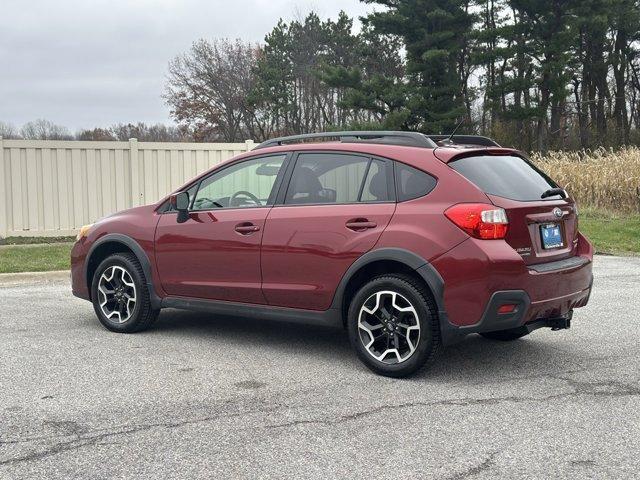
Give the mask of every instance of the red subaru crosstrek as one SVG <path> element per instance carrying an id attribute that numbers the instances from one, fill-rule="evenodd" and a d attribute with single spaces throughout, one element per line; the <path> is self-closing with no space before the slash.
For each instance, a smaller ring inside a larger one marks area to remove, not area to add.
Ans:
<path id="1" fill-rule="evenodd" d="M 158 203 L 121 212 L 82 228 L 72 252 L 72 284 L 74 295 L 92 301 L 98 319 L 108 330 L 130 333 L 148 328 L 164 307 L 207 311 L 214 314 L 345 325 L 357 356 L 375 372 L 392 377 L 411 374 L 433 358 L 437 349 L 474 332 L 493 340 L 515 340 L 540 327 L 569 328 L 573 310 L 587 304 L 591 290 L 593 247 L 578 230 L 578 210 L 568 194 L 516 150 L 502 148 L 486 137 L 458 136 L 448 138 L 407 132 L 338 132 L 273 139 L 200 175 Z"/>

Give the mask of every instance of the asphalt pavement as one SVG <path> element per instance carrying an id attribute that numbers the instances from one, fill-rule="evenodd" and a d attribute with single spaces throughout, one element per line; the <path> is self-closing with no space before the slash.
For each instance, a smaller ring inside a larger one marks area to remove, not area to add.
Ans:
<path id="1" fill-rule="evenodd" d="M 397 380 L 376 376 L 358 362 L 342 330 L 253 320 L 221 318 L 172 310 L 164 311 L 152 331 L 130 335 L 110 333 L 100 326 L 89 303 L 72 297 L 67 274 L 10 276 L 0 278 L 0 479 L 178 478 L 469 479 L 519 478 L 636 478 L 640 477 L 640 258 L 596 257 L 595 286 L 590 305 L 576 312 L 569 331 L 540 330 L 516 342 L 502 343 L 473 336 L 443 352 L 432 367 L 409 379 Z"/>

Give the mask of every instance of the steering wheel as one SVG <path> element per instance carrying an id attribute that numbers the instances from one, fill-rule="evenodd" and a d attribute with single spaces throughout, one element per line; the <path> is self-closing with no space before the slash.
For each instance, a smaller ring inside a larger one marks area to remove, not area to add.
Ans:
<path id="1" fill-rule="evenodd" d="M 209 198 L 205 197 L 200 197 L 194 201 L 193 208 L 195 210 L 205 210 L 211 208 L 213 205 L 217 208 L 224 208 L 223 205 Z"/>
<path id="2" fill-rule="evenodd" d="M 258 206 L 262 206 L 261 202 L 256 196 L 251 193 L 247 191 L 240 191 L 236 192 L 230 197 L 229 202 L 229 207 L 234 206 L 234 201 L 237 197 L 241 196 L 245 196 L 249 198 L 251 200 Z"/>

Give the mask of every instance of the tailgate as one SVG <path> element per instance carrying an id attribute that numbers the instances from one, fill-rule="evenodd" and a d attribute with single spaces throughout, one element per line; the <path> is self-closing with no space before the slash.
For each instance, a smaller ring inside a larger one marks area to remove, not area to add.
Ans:
<path id="1" fill-rule="evenodd" d="M 526 264 L 533 264 L 560 260 L 576 254 L 577 244 L 578 224 L 575 206 L 572 200 L 529 202 L 520 202 L 493 195 L 488 195 L 492 203 L 506 210 L 509 222 L 509 226 L 505 241 L 521 255 Z"/>
<path id="2" fill-rule="evenodd" d="M 577 210 L 574 203 L 556 183 L 522 156 L 497 151 L 497 154 L 473 154 L 450 161 L 449 166 L 483 191 L 494 205 L 503 208 L 506 212 L 509 223 L 505 241 L 519 253 L 527 264 L 535 264 L 560 260 L 576 254 L 578 233 Z"/>

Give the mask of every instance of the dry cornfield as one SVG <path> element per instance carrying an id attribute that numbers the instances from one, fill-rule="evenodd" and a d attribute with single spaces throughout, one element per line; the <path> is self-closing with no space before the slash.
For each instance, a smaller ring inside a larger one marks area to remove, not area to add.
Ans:
<path id="1" fill-rule="evenodd" d="M 627 213 L 640 213 L 640 147 L 629 147 L 618 150 L 597 149 L 592 151 L 568 152 L 550 152 L 546 154 L 533 154 L 531 158 L 537 165 L 575 198 L 580 206 L 617 211 Z"/>

